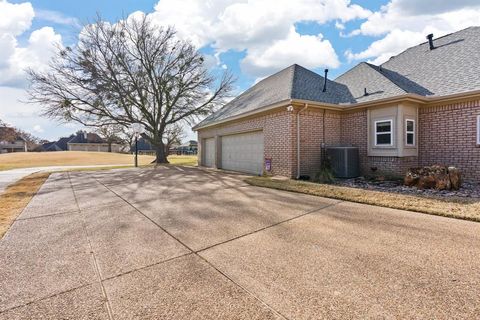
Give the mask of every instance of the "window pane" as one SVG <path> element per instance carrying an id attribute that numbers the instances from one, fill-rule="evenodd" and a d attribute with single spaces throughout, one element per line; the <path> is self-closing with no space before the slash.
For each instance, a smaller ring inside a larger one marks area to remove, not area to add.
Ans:
<path id="1" fill-rule="evenodd" d="M 412 133 L 407 133 L 407 144 L 410 145 L 414 145 L 414 134 Z"/>
<path id="2" fill-rule="evenodd" d="M 412 121 L 407 121 L 407 131 L 412 132 L 414 131 L 414 122 Z"/>
<path id="3" fill-rule="evenodd" d="M 391 134 L 387 133 L 389 134 L 378 134 L 377 137 L 377 143 L 378 145 L 382 144 L 386 144 L 390 145 L 391 143 Z"/>
<path id="4" fill-rule="evenodd" d="M 390 132 L 391 130 L 391 123 L 389 122 L 378 122 L 376 125 L 376 132 Z"/>

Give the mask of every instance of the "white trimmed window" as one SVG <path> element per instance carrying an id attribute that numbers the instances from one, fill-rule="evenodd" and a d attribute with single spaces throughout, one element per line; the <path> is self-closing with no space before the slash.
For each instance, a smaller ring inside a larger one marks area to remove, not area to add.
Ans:
<path id="1" fill-rule="evenodd" d="M 405 131 L 406 129 L 405 138 L 405 142 L 406 146 L 415 146 L 415 120 L 411 119 L 406 119 L 405 124 Z"/>
<path id="2" fill-rule="evenodd" d="M 393 144 L 393 120 L 383 120 L 379 121 L 375 121 L 375 146 L 392 146 Z"/>
<path id="3" fill-rule="evenodd" d="M 480 145 L 480 115 L 478 115 L 477 118 L 477 144 Z"/>

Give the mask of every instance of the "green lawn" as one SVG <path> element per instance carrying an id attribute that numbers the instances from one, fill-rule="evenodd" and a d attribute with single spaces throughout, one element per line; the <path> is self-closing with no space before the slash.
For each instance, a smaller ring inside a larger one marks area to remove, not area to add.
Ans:
<path id="1" fill-rule="evenodd" d="M 198 165 L 198 159 L 196 155 L 171 155 L 168 157 L 168 161 L 173 165 L 196 166 Z"/>

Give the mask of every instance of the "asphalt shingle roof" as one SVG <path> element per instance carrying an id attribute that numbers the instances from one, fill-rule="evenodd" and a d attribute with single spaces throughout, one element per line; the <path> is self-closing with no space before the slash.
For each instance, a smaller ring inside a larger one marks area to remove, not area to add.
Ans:
<path id="1" fill-rule="evenodd" d="M 295 64 L 259 82 L 200 123 L 198 127 L 246 113 L 282 101 L 292 99 L 308 100 L 332 104 L 346 105 L 402 95 L 408 93 L 413 93 L 424 96 L 439 96 L 471 91 L 480 89 L 480 27 L 471 27 L 433 40 L 435 49 L 430 50 L 428 41 L 408 49 L 379 66 L 363 62 L 354 67 L 334 80 L 327 80 L 327 91 L 322 93 L 324 78 L 316 73 Z"/>
<path id="2" fill-rule="evenodd" d="M 426 89 L 434 96 L 439 96 L 471 91 L 480 89 L 480 74 L 479 70 L 480 52 L 480 27 L 472 27 L 435 39 L 434 40 L 435 49 L 430 51 L 428 41 L 417 46 L 408 49 L 396 56 L 381 65 L 382 68 L 401 75 L 417 85 Z"/>

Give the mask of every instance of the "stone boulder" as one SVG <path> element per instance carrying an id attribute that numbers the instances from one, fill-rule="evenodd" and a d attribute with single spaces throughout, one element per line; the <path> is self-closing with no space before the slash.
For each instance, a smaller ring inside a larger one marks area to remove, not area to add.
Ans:
<path id="1" fill-rule="evenodd" d="M 441 165 L 430 166 L 417 168 L 412 168 L 408 170 L 404 178 L 404 184 L 407 186 L 414 186 L 420 189 L 430 189 L 434 188 L 438 190 L 458 190 L 461 185 L 461 173 L 459 169 L 455 167 L 448 167 Z"/>

